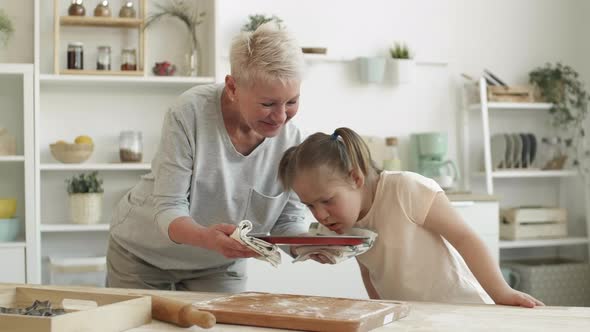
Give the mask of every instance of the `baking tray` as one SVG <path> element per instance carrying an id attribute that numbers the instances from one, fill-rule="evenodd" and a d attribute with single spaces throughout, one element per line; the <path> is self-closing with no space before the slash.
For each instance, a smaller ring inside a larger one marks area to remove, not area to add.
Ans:
<path id="1" fill-rule="evenodd" d="M 272 244 L 280 244 L 303 245 L 359 245 L 370 239 L 366 236 L 295 236 L 281 236 L 265 234 L 247 234 L 250 236 L 263 240 Z"/>

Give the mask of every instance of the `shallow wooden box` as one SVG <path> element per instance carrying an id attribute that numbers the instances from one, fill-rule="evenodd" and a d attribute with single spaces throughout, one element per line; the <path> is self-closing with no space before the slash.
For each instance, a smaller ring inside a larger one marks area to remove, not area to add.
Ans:
<path id="1" fill-rule="evenodd" d="M 151 298 L 147 296 L 134 296 L 58 290 L 29 287 L 15 287 L 0 290 L 0 307 L 22 308 L 30 306 L 36 300 L 44 301 L 49 300 L 54 308 L 62 308 L 62 300 L 83 301 L 94 302 L 96 307 L 84 310 L 71 311 L 66 308 L 68 312 L 62 315 L 51 317 L 40 317 L 9 314 L 0 314 L 0 331 L 23 332 L 71 332 L 75 331 L 96 332 L 116 332 L 123 331 L 151 323 Z"/>
<path id="2" fill-rule="evenodd" d="M 501 217 L 500 230 L 500 238 L 507 240 L 529 239 L 540 238 L 557 238 L 567 236 L 567 211 L 562 208 L 540 207 L 518 207 L 516 208 L 502 209 L 500 213 Z"/>

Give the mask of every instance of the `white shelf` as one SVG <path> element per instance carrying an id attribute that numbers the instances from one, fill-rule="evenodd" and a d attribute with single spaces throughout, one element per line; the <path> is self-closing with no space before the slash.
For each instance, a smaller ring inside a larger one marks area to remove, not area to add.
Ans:
<path id="1" fill-rule="evenodd" d="M 0 249 L 5 248 L 22 248 L 26 247 L 26 243 L 22 241 L 12 241 L 8 242 L 0 242 Z"/>
<path id="2" fill-rule="evenodd" d="M 43 85 L 62 85 L 85 84 L 126 84 L 135 85 L 139 84 L 143 85 L 166 86 L 189 86 L 214 83 L 215 81 L 214 77 L 205 77 L 157 76 L 115 76 L 71 75 L 40 74 L 40 83 Z"/>
<path id="3" fill-rule="evenodd" d="M 63 171 L 82 170 L 84 171 L 89 170 L 112 171 L 128 170 L 129 171 L 147 171 L 151 169 L 151 163 L 91 163 L 71 164 L 67 164 L 47 163 L 39 165 L 42 171 Z"/>
<path id="4" fill-rule="evenodd" d="M 25 161 L 25 157 L 23 156 L 0 156 L 0 162 L 23 162 Z"/>
<path id="5" fill-rule="evenodd" d="M 568 238 L 548 239 L 521 240 L 517 240 L 511 241 L 503 240 L 499 242 L 500 249 L 521 248 L 543 247 L 558 246 L 579 245 L 588 244 L 590 241 L 587 237 L 569 237 Z"/>
<path id="6" fill-rule="evenodd" d="M 490 102 L 486 105 L 488 105 L 488 109 L 505 110 L 549 110 L 553 105 L 549 103 L 525 103 L 503 102 Z M 479 104 L 473 104 L 469 106 L 469 109 L 474 110 L 480 110 L 482 106 Z"/>
<path id="7" fill-rule="evenodd" d="M 575 170 L 543 170 L 538 169 L 534 170 L 498 170 L 492 172 L 492 177 L 495 178 L 543 178 L 566 177 L 571 177 L 578 176 L 578 172 Z M 480 177 L 485 176 L 485 172 L 478 172 L 474 175 Z"/>
<path id="8" fill-rule="evenodd" d="M 102 232 L 109 231 L 109 224 L 80 225 L 76 224 L 41 224 L 40 228 L 42 232 L 48 233 L 71 232 Z"/>
<path id="9" fill-rule="evenodd" d="M 314 62 L 343 62 L 352 61 L 354 58 L 345 57 L 341 56 L 336 56 L 325 54 L 304 54 L 304 59 L 309 62 L 313 63 Z"/>
<path id="10" fill-rule="evenodd" d="M 33 64 L 18 64 L 4 63 L 0 63 L 0 74 L 15 74 L 32 73 L 33 69 Z"/>

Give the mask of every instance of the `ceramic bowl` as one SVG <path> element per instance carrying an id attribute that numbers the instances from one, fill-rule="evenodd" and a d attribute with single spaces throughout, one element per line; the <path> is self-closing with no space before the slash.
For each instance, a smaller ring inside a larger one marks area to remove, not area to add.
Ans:
<path id="1" fill-rule="evenodd" d="M 53 157 L 57 160 L 63 163 L 80 163 L 86 161 L 90 156 L 92 154 L 94 145 L 92 144 L 83 144 L 61 143 L 50 144 L 50 150 Z"/>
<path id="2" fill-rule="evenodd" d="M 14 215 L 16 211 L 17 205 L 17 200 L 13 198 L 3 198 L 5 199 L 0 199 L 0 218 L 12 218 Z"/>
<path id="3" fill-rule="evenodd" d="M 0 242 L 8 242 L 16 240 L 20 232 L 20 224 L 19 219 L 15 218 L 5 218 L 0 220 Z"/>

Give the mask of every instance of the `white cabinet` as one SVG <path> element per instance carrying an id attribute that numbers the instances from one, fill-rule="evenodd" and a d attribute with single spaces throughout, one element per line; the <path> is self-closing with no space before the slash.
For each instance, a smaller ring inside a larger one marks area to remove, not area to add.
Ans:
<path id="1" fill-rule="evenodd" d="M 484 242 L 487 246 L 495 260 L 498 261 L 499 257 L 499 203 L 496 201 L 472 201 L 466 200 L 464 201 L 452 201 L 452 204 L 463 219 L 477 234 Z"/>
<path id="2" fill-rule="evenodd" d="M 0 271 L 0 283 L 26 283 L 25 251 L 25 247 L 24 244 L 0 243 L 0 265 L 2 268 Z"/>

